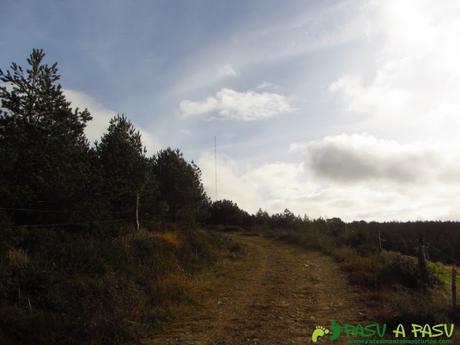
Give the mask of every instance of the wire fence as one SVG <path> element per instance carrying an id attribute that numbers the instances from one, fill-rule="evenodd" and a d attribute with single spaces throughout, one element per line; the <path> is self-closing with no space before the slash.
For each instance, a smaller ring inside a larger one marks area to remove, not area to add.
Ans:
<path id="1" fill-rule="evenodd" d="M 62 210 L 44 209 L 40 209 L 20 208 L 16 208 L 4 207 L 0 207 L 0 210 L 9 211 L 15 211 L 31 213 L 66 213 L 78 211 L 82 211 L 80 210 Z"/>
<path id="2" fill-rule="evenodd" d="M 458 259 L 446 253 L 446 251 L 439 248 L 431 244 L 427 244 L 424 240 L 423 236 L 420 232 L 418 246 L 414 247 L 417 252 L 419 263 L 422 270 L 422 277 L 426 277 L 425 273 L 427 268 L 427 259 L 426 252 L 431 250 L 435 251 L 450 262 L 451 270 L 450 284 L 451 290 L 451 299 L 452 315 L 458 315 L 457 300 L 457 266 L 460 264 Z M 381 234 L 380 230 L 376 238 L 378 242 L 379 249 L 382 250 L 383 243 L 387 243 L 396 240 L 400 242 L 408 249 L 407 241 L 401 237 L 402 238 L 384 239 Z"/>
<path id="3" fill-rule="evenodd" d="M 18 224 L 10 227 L 14 229 L 23 228 L 43 228 L 52 227 L 56 228 L 61 227 L 65 227 L 81 225 L 104 224 L 111 224 L 125 222 L 135 222 L 135 217 L 126 217 L 124 218 L 111 219 L 99 220 L 95 219 L 93 220 L 75 221 L 71 222 L 49 223 L 25 224 Z M 4 211 L 13 212 L 38 213 L 41 214 L 66 214 L 74 212 L 82 211 L 82 209 L 79 210 L 75 209 L 61 210 L 63 209 L 48 209 L 28 208 L 0 207 L 0 210 Z"/>
<path id="4" fill-rule="evenodd" d="M 16 225 L 11 228 L 36 228 L 57 227 L 66 227 L 74 225 L 83 225 L 100 224 L 104 224 L 117 223 L 126 222 L 130 221 L 135 222 L 135 218 L 119 218 L 121 219 L 100 220 L 96 220 L 77 222 L 59 223 L 37 224 L 26 224 Z"/>

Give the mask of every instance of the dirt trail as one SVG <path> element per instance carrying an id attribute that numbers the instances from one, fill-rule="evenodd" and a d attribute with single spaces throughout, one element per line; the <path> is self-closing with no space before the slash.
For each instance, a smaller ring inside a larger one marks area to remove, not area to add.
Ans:
<path id="1" fill-rule="evenodd" d="M 233 239 L 245 243 L 248 253 L 247 264 L 235 269 L 234 281 L 231 285 L 216 287 L 214 291 L 205 292 L 204 301 L 200 306 L 190 307 L 189 311 L 177 317 L 177 321 L 167 325 L 161 333 L 148 340 L 145 344 L 166 345 L 178 344 L 193 345 L 289 344 L 311 344 L 311 333 L 317 325 L 328 325 L 331 318 L 341 323 L 350 322 L 367 321 L 366 307 L 359 299 L 359 292 L 348 285 L 343 274 L 331 258 L 319 252 L 307 251 L 257 236 L 245 236 L 234 234 Z M 316 344 L 326 343 L 328 341 L 320 341 Z M 341 343 L 339 338 L 334 344 Z"/>

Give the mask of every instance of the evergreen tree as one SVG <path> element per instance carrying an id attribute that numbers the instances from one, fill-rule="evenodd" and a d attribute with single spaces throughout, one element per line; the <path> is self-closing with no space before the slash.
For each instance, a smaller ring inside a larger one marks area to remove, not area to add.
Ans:
<path id="1" fill-rule="evenodd" d="M 101 139 L 100 143 L 96 143 L 98 155 L 102 169 L 102 175 L 104 179 L 104 194 L 111 206 L 111 211 L 114 218 L 132 218 L 134 221 L 138 212 L 141 195 L 148 181 L 148 169 L 147 160 L 145 156 L 145 149 L 142 143 L 140 134 L 134 127 L 130 121 L 123 115 L 118 115 L 111 119 L 108 129 Z"/>
<path id="2" fill-rule="evenodd" d="M 34 213 L 15 214 L 14 218 L 19 222 L 40 222 L 64 220 L 68 221 L 74 213 L 74 209 L 80 209 L 90 189 L 90 181 L 92 173 L 88 157 L 90 149 L 84 131 L 86 123 L 92 118 L 87 110 L 72 109 L 64 95 L 61 86 L 58 82 L 60 78 L 56 63 L 49 65 L 43 63 L 44 55 L 42 50 L 34 49 L 27 60 L 28 66 L 27 70 L 13 62 L 7 71 L 0 70 L 0 79 L 4 84 L 0 89 L 1 108 L 0 115 L 0 206 L 10 208 L 19 208 L 63 210 L 71 209 L 68 214 Z"/>
<path id="3" fill-rule="evenodd" d="M 225 200 L 214 201 L 210 207 L 210 214 L 208 222 L 211 224 L 235 225 L 244 226 L 248 226 L 252 224 L 252 217 L 245 211 L 239 208 L 237 204 L 229 200 L 223 199 Z"/>
<path id="4" fill-rule="evenodd" d="M 205 208 L 209 201 L 204 190 L 201 180 L 201 172 L 199 168 L 193 161 L 189 163 L 184 159 L 181 150 L 168 148 L 157 153 L 153 158 L 153 171 L 159 186 L 160 195 L 160 199 L 165 202 L 168 207 L 167 216 L 168 220 L 173 221 L 178 221 L 193 222 L 199 218 L 201 218 Z"/>

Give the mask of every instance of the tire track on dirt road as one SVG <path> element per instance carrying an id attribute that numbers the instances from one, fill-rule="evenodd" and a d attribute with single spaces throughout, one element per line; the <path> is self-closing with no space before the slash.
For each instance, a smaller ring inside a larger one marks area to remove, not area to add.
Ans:
<path id="1" fill-rule="evenodd" d="M 244 236 L 240 234 L 231 234 L 232 239 L 245 245 L 249 258 L 244 266 L 240 267 L 231 286 L 216 287 L 215 291 L 211 291 L 200 306 L 191 307 L 190 311 L 180 316 L 144 344 L 167 345 L 177 344 L 186 345 L 235 345 L 262 344 L 266 345 L 311 344 L 310 336 L 316 325 L 328 325 L 331 319 L 341 322 L 362 322 L 367 320 L 366 307 L 359 299 L 359 291 L 348 285 L 343 274 L 339 269 L 333 259 L 319 252 L 305 250 L 258 236 Z M 337 339 L 334 344 L 341 344 L 341 339 Z"/>

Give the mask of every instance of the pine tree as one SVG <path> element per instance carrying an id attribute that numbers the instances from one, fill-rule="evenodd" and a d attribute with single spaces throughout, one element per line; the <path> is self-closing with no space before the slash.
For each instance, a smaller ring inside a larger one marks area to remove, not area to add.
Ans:
<path id="1" fill-rule="evenodd" d="M 106 198 L 110 202 L 112 214 L 114 218 L 130 218 L 138 222 L 139 205 L 143 191 L 148 182 L 147 160 L 145 156 L 145 149 L 142 143 L 140 134 L 134 127 L 130 121 L 123 115 L 118 115 L 111 119 L 107 132 L 103 136 L 100 143 L 97 143 L 97 150 L 102 168 L 102 174 L 104 178 L 104 189 Z"/>
<path id="2" fill-rule="evenodd" d="M 203 187 L 201 180 L 201 172 L 198 166 L 194 162 L 188 163 L 184 158 L 180 150 L 168 148 L 157 153 L 153 158 L 153 169 L 155 177 L 158 182 L 160 194 L 160 199 L 165 202 L 168 207 L 167 218 L 171 221 L 177 221 L 194 222 L 201 214 L 204 208 L 209 202 Z"/>
<path id="3" fill-rule="evenodd" d="M 86 124 L 92 117 L 87 110 L 72 109 L 64 95 L 61 86 L 58 82 L 60 78 L 56 63 L 49 65 L 43 63 L 44 55 L 42 50 L 34 49 L 27 60 L 28 66 L 27 70 L 13 62 L 7 71 L 0 70 L 0 79 L 4 84 L 0 89 L 1 108 L 0 117 L 0 203 L 3 207 L 16 208 L 63 209 L 74 208 L 85 199 L 91 173 L 91 167 L 87 158 L 90 150 L 84 131 Z M 48 214 L 15 214 L 15 219 L 19 218 L 23 221 L 57 221 L 57 214 L 52 217 Z M 61 218 L 68 220 L 71 215 L 67 214 Z"/>

